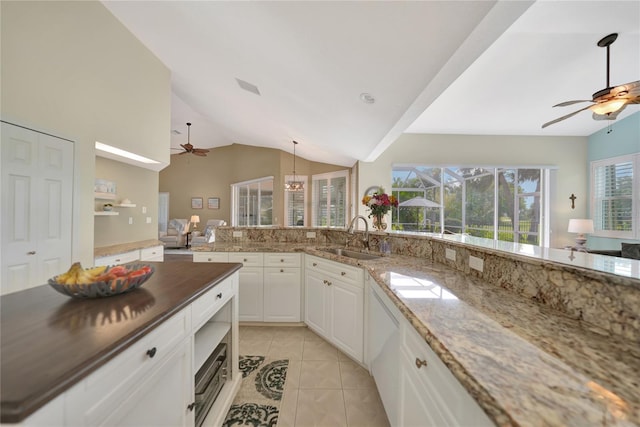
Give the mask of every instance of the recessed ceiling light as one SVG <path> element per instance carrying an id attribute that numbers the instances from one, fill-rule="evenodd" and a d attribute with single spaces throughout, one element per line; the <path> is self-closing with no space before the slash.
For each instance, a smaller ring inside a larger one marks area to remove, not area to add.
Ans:
<path id="1" fill-rule="evenodd" d="M 257 86 L 243 80 L 236 78 L 236 80 L 238 84 L 241 88 L 257 95 L 260 96 L 260 92 Z"/>
<path id="2" fill-rule="evenodd" d="M 375 103 L 375 99 L 371 94 L 367 93 L 361 93 L 360 96 L 360 100 L 365 103 L 370 104 L 371 104 Z"/>

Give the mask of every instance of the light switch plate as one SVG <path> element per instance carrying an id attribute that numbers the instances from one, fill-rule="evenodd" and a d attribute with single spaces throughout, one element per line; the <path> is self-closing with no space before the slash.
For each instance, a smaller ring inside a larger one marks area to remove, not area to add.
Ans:
<path id="1" fill-rule="evenodd" d="M 149 224 L 152 222 L 152 218 L 150 217 L 146 217 L 146 223 Z"/>
<path id="2" fill-rule="evenodd" d="M 128 221 L 129 225 L 132 225 L 133 223 L 133 217 L 129 217 Z"/>
<path id="3" fill-rule="evenodd" d="M 242 231 L 233 231 L 233 236 L 234 238 L 238 237 L 242 237 Z"/>
<path id="4" fill-rule="evenodd" d="M 445 255 L 447 260 L 448 259 L 454 261 L 456 260 L 456 251 L 453 249 L 446 248 L 445 251 Z"/>
<path id="5" fill-rule="evenodd" d="M 316 232 L 307 232 L 306 235 L 307 238 L 316 238 Z"/>
<path id="6" fill-rule="evenodd" d="M 142 209 L 142 213 L 145 214 L 147 213 L 147 209 L 146 206 L 143 206 Z"/>
<path id="7" fill-rule="evenodd" d="M 481 272 L 483 272 L 483 259 L 477 257 L 471 256 L 469 256 L 469 264 L 470 268 L 472 268 Z"/>

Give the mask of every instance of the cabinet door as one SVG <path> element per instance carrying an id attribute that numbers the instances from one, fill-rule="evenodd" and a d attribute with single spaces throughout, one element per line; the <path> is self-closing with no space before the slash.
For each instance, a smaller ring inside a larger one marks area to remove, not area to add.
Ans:
<path id="1" fill-rule="evenodd" d="M 263 267 L 245 267 L 240 268 L 239 277 L 239 321 L 263 321 L 263 303 L 264 299 L 263 292 Z"/>
<path id="2" fill-rule="evenodd" d="M 191 340 L 186 340 L 171 354 L 148 376 L 144 380 L 119 407 L 115 407 L 103 425 L 132 426 L 194 426 L 194 413 L 188 409 L 188 405 L 193 402 L 193 379 L 191 365 Z"/>
<path id="3" fill-rule="evenodd" d="M 401 358 L 400 369 L 400 394 L 398 399 L 399 405 L 399 416 L 398 425 L 406 427 L 444 426 L 451 425 L 451 421 L 442 417 L 436 406 L 430 396 L 421 383 L 415 371 L 416 367 L 408 357 L 403 354 Z"/>
<path id="4" fill-rule="evenodd" d="M 300 297 L 301 293 L 300 272 L 300 268 L 286 268 L 264 267 L 264 321 L 269 322 L 298 322 L 301 320 L 300 309 Z"/>
<path id="5" fill-rule="evenodd" d="M 305 323 L 315 331 L 321 335 L 327 337 L 329 336 L 328 329 L 328 292 L 325 280 L 322 275 L 314 271 L 307 270 L 305 284 Z"/>
<path id="6" fill-rule="evenodd" d="M 363 289 L 359 287 L 347 284 L 337 279 L 328 279 L 329 300 L 330 340 L 336 345 L 359 362 L 363 362 L 363 355 L 364 351 L 363 346 L 364 322 L 363 309 Z"/>

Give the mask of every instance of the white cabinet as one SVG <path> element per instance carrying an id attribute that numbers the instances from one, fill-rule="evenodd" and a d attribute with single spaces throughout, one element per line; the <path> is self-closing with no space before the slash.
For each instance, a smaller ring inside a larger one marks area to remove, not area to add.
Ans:
<path id="1" fill-rule="evenodd" d="M 363 270 L 317 257 L 307 255 L 305 263 L 306 270 L 305 285 L 305 321 L 307 325 L 356 360 L 364 363 L 364 283 Z"/>
<path id="2" fill-rule="evenodd" d="M 265 322 L 301 322 L 301 283 L 300 254 L 296 253 L 264 253 L 264 270 L 263 274 L 264 294 L 264 302 L 263 306 Z"/>
<path id="3" fill-rule="evenodd" d="M 193 416 L 186 406 L 193 400 L 193 389 L 191 329 L 191 307 L 187 307 L 171 318 L 69 390 L 65 395 L 66 425 L 80 426 L 95 425 L 151 425 L 193 425 Z"/>
<path id="4" fill-rule="evenodd" d="M 140 249 L 140 261 L 149 261 L 160 262 L 164 261 L 164 245 L 158 245 L 148 248 Z"/>
<path id="5" fill-rule="evenodd" d="M 5 294 L 44 284 L 50 278 L 67 270 L 71 264 L 73 197 L 74 143 L 2 121 L 1 132 L 0 157 L 1 161 L 0 174 L 2 201 L 0 207 L 1 227 L 0 236 L 1 240 L 0 293 Z"/>
<path id="6" fill-rule="evenodd" d="M 140 259 L 140 250 L 135 250 L 110 256 L 98 257 L 95 258 L 94 263 L 95 266 L 106 266 L 122 264 L 136 261 Z"/>
<path id="7" fill-rule="evenodd" d="M 193 252 L 193 262 L 235 262 L 242 263 L 243 267 L 240 271 L 239 298 L 239 320 L 247 322 L 301 322 L 301 254 L 297 253 L 220 252 Z"/>

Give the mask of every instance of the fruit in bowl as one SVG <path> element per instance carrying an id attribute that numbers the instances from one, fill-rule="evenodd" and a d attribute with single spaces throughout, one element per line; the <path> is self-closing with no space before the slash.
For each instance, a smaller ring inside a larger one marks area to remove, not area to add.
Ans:
<path id="1" fill-rule="evenodd" d="M 154 268 L 147 264 L 134 264 L 94 267 L 87 269 L 83 269 L 80 263 L 76 261 L 67 272 L 49 279 L 48 283 L 59 292 L 69 296 L 80 298 L 93 298 L 111 296 L 130 291 L 142 285 L 154 273 Z"/>

